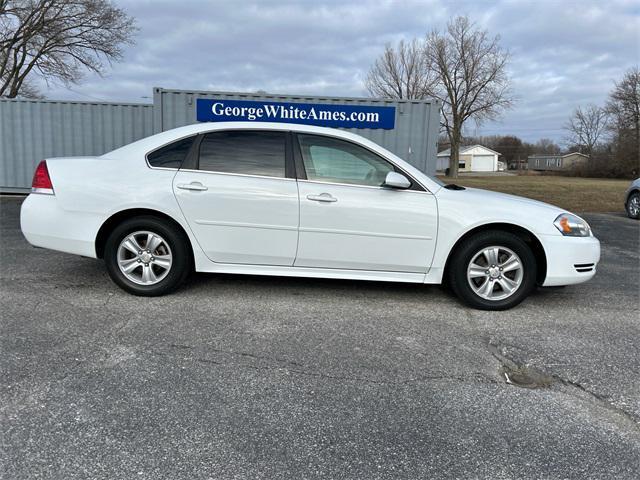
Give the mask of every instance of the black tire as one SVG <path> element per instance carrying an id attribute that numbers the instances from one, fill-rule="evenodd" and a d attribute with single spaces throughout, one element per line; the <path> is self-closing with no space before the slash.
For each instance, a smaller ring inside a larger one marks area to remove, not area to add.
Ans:
<path id="1" fill-rule="evenodd" d="M 471 307 L 483 310 L 505 310 L 520 304 L 532 291 L 536 286 L 537 263 L 531 248 L 519 237 L 508 232 L 495 230 L 480 232 L 465 240 L 452 254 L 449 264 L 447 274 L 449 284 L 454 293 L 465 303 Z M 519 256 L 522 264 L 522 279 L 518 288 L 507 298 L 500 300 L 488 300 L 476 294 L 470 285 L 467 276 L 467 269 L 476 254 L 483 248 L 494 246 L 506 247 Z"/>
<path id="2" fill-rule="evenodd" d="M 636 191 L 631 193 L 628 198 L 626 204 L 625 202 L 625 207 L 628 217 L 634 219 L 640 219 L 640 210 L 636 210 L 633 214 L 631 210 L 631 205 L 633 201 L 640 203 L 640 192 Z"/>
<path id="3" fill-rule="evenodd" d="M 181 229 L 162 219 L 152 216 L 138 216 L 124 221 L 114 228 L 105 242 L 104 259 L 107 270 L 112 280 L 120 287 L 129 293 L 140 296 L 159 296 L 172 292 L 182 284 L 192 270 L 192 258 L 189 240 Z M 118 249 L 122 241 L 135 231 L 147 231 L 157 234 L 165 240 L 169 247 L 173 258 L 169 271 L 164 278 L 154 285 L 142 285 L 129 280 L 120 269 L 118 263 Z"/>

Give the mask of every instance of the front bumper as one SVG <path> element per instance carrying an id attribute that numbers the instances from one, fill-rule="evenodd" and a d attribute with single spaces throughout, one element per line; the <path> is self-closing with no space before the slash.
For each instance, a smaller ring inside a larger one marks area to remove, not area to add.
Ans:
<path id="1" fill-rule="evenodd" d="M 568 237 L 560 235 L 541 235 L 540 238 L 547 258 L 547 273 L 542 286 L 561 286 L 581 283 L 590 280 L 595 275 L 597 266 L 600 259 L 600 243 L 598 239 L 592 236 L 588 237 Z"/>

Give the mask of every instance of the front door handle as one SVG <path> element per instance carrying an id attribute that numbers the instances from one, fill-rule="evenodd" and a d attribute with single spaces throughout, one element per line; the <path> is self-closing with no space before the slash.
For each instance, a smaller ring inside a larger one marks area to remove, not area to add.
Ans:
<path id="1" fill-rule="evenodd" d="M 204 191 L 208 190 L 208 187 L 204 186 L 202 183 L 198 182 L 192 182 L 188 184 L 177 184 L 177 188 L 187 190 L 200 191 Z"/>
<path id="2" fill-rule="evenodd" d="M 323 193 L 319 195 L 307 195 L 307 199 L 312 201 L 327 202 L 337 202 L 337 198 L 333 197 L 331 194 L 327 193 Z"/>

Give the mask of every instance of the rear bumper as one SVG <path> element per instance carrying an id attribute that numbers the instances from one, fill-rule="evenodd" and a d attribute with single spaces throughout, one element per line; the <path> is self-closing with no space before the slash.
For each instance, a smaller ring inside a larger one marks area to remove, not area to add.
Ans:
<path id="1" fill-rule="evenodd" d="M 540 239 L 543 244 L 547 260 L 547 274 L 542 286 L 561 286 L 581 283 L 590 280 L 595 275 L 597 266 L 600 259 L 600 243 L 596 237 L 570 237 L 555 235 L 540 235 Z"/>
<path id="2" fill-rule="evenodd" d="M 79 212 L 63 210 L 54 195 L 30 194 L 23 203 L 21 209 L 20 220 L 22 233 L 30 244 L 35 246 L 94 258 L 96 257 L 95 240 L 100 223 L 99 219 L 94 215 Z"/>

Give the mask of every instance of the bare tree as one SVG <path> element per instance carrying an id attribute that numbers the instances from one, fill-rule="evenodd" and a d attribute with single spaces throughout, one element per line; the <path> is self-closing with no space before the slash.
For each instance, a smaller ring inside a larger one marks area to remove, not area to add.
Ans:
<path id="1" fill-rule="evenodd" d="M 409 42 L 401 40 L 395 48 L 387 44 L 382 55 L 374 64 L 370 70 L 366 79 L 366 87 L 372 96 L 387 98 L 408 99 L 422 99 L 428 95 L 437 80 L 434 73 L 430 68 L 424 54 L 424 47 L 419 40 L 415 39 Z"/>
<path id="2" fill-rule="evenodd" d="M 467 17 L 457 17 L 450 21 L 444 32 L 433 31 L 422 41 L 400 42 L 395 50 L 387 44 L 384 52 L 369 71 L 366 83 L 367 89 L 372 95 L 393 98 L 436 98 L 441 104 L 444 130 L 448 136 L 451 149 L 449 176 L 457 177 L 463 125 L 471 118 L 478 123 L 495 118 L 506 108 L 510 107 L 512 102 L 506 68 L 508 53 L 499 46 L 499 37 L 490 38 L 488 32 L 476 28 Z"/>
<path id="3" fill-rule="evenodd" d="M 614 139 L 617 160 L 621 165 L 623 170 L 637 172 L 640 167 L 640 70 L 637 66 L 625 73 L 623 78 L 620 82 L 616 82 L 605 107 L 611 118 L 610 124 Z"/>
<path id="4" fill-rule="evenodd" d="M 606 132 L 608 117 L 606 110 L 593 104 L 589 104 L 585 108 L 579 107 L 576 109 L 564 128 L 568 131 L 567 143 L 571 145 L 578 145 L 584 154 L 591 155 L 595 146 L 601 141 Z"/>
<path id="5" fill-rule="evenodd" d="M 556 155 L 561 153 L 561 147 L 552 140 L 548 138 L 540 138 L 533 146 L 533 153 L 540 155 Z"/>
<path id="6" fill-rule="evenodd" d="M 33 96 L 38 94 L 31 80 L 38 75 L 47 80 L 58 79 L 67 84 L 79 83 L 85 70 L 102 74 L 106 64 L 122 59 L 122 44 L 132 43 L 132 37 L 135 31 L 134 20 L 108 0 L 0 0 L 0 96 L 12 98 L 20 95 Z"/>
<path id="7" fill-rule="evenodd" d="M 634 67 L 625 73 L 622 81 L 615 83 L 615 87 L 611 93 L 606 107 L 609 113 L 615 116 L 617 121 L 624 127 L 633 130 L 636 135 L 640 136 L 640 68 Z"/>
<path id="8" fill-rule="evenodd" d="M 499 44 L 499 36 L 491 38 L 487 31 L 477 29 L 467 16 L 459 16 L 450 21 L 444 32 L 432 31 L 426 38 L 425 54 L 430 68 L 436 72 L 439 80 L 429 94 L 442 102 L 444 128 L 450 140 L 451 150 L 449 177 L 457 177 L 459 161 L 459 150 L 461 143 L 463 126 L 467 120 L 472 119 L 478 123 L 497 118 L 504 109 L 511 107 L 513 100 L 506 68 L 509 55 Z"/>

